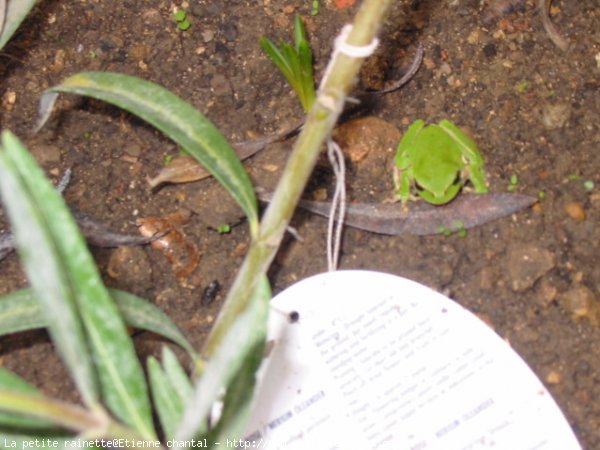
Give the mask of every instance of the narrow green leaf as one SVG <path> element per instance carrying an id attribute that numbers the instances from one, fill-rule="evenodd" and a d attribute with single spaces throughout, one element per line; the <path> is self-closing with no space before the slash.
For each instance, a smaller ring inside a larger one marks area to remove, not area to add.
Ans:
<path id="1" fill-rule="evenodd" d="M 248 359 L 256 350 L 258 345 L 265 340 L 266 332 L 266 321 L 268 313 L 268 303 L 271 296 L 268 279 L 263 275 L 258 282 L 245 310 L 240 313 L 238 317 L 233 323 L 213 357 L 207 364 L 203 374 L 194 387 L 194 391 L 187 405 L 175 436 L 177 440 L 187 440 L 197 435 L 204 435 L 207 430 L 207 419 L 212 406 L 218 398 L 219 394 L 223 389 L 229 387 Z M 243 417 L 238 417 L 239 423 L 245 421 L 246 409 Z M 254 387 L 251 383 L 247 388 L 252 392 Z"/>
<path id="2" fill-rule="evenodd" d="M 28 154 L 15 136 L 6 131 L 2 135 L 2 150 L 0 154 L 0 192 L 11 221 L 17 243 L 28 277 L 47 316 L 49 332 L 63 359 L 68 367 L 85 402 L 90 406 L 98 402 L 98 389 L 93 367 L 82 326 L 76 310 L 74 297 L 70 287 L 62 256 L 57 249 L 47 219 L 43 214 L 36 198 L 56 204 L 56 196 L 61 200 L 30 157 L 29 163 L 35 168 L 24 173 L 18 157 Z M 34 178 L 37 185 L 35 194 L 27 182 L 26 177 Z M 62 220 L 61 216 L 55 216 L 49 220 Z"/>
<path id="3" fill-rule="evenodd" d="M 36 392 L 32 393 L 22 392 L 0 388 L 0 410 L 9 414 L 20 415 L 25 415 L 32 418 L 44 420 L 49 422 L 59 427 L 78 432 L 94 429 L 106 425 L 106 419 L 105 414 L 101 408 L 97 408 L 92 411 L 85 410 L 78 406 L 70 404 L 43 396 Z"/>
<path id="4" fill-rule="evenodd" d="M 60 92 L 73 93 L 93 97 L 115 105 L 136 115 L 150 123 L 173 140 L 195 158 L 226 188 L 248 217 L 252 235 L 256 236 L 258 225 L 257 201 L 249 177 L 235 152 L 227 141 L 209 120 L 192 106 L 161 86 L 135 77 L 117 73 L 83 72 L 67 79 L 61 84 L 46 91 L 45 95 Z"/>
<path id="5" fill-rule="evenodd" d="M 292 68 L 279 49 L 271 40 L 267 38 L 261 37 L 259 40 L 260 45 L 265 53 L 272 61 L 280 71 L 286 80 L 288 81 L 293 78 L 293 73 Z"/>
<path id="6" fill-rule="evenodd" d="M 148 376 L 154 405 L 166 438 L 169 440 L 173 439 L 175 431 L 183 409 L 183 404 L 173 388 L 159 363 L 154 357 L 150 357 L 147 361 Z"/>
<path id="7" fill-rule="evenodd" d="M 44 396 L 36 388 L 28 383 L 20 377 L 0 367 L 0 389 L 7 390 L 19 393 L 24 393 L 40 397 Z M 0 427 L 3 426 L 15 428 L 43 428 L 51 426 L 51 423 L 46 421 L 25 416 L 0 412 Z"/>
<path id="8" fill-rule="evenodd" d="M 279 69 L 298 97 L 304 110 L 308 112 L 312 106 L 315 96 L 315 91 L 312 61 L 312 54 L 300 16 L 296 15 L 294 25 L 294 44 L 293 46 L 284 42 L 280 42 L 280 48 L 278 48 L 268 39 L 264 37 L 260 38 L 260 44 L 264 51 Z"/>
<path id="9" fill-rule="evenodd" d="M 35 4 L 36 0 L 11 0 L 4 2 L 6 9 L 3 11 L 4 15 L 4 20 L 0 21 L 0 50 L 2 49 L 18 28 Z"/>
<path id="10" fill-rule="evenodd" d="M 177 427 L 184 410 L 184 403 L 186 399 L 182 399 L 178 394 L 175 386 L 168 377 L 156 359 L 152 357 L 148 359 L 148 372 L 153 400 L 162 427 L 165 434 L 166 439 L 170 440 L 174 438 Z"/>
<path id="11" fill-rule="evenodd" d="M 301 17 L 296 13 L 294 21 L 294 39 L 296 51 L 299 54 L 299 50 L 302 43 L 306 43 L 306 36 L 304 26 L 302 22 Z"/>
<path id="12" fill-rule="evenodd" d="M 189 353 L 190 357 L 195 360 L 199 359 L 198 354 L 179 329 L 165 313 L 149 301 L 124 291 L 113 289 L 108 289 L 127 324 L 135 328 L 146 330 L 165 337 L 176 343 Z"/>
<path id="13" fill-rule="evenodd" d="M 309 44 L 304 40 L 299 46 L 298 53 L 299 57 L 301 74 L 300 75 L 301 80 L 300 83 L 302 87 L 304 98 L 303 104 L 307 112 L 311 108 L 315 98 L 315 91 L 313 67 L 312 54 Z"/>
<path id="14" fill-rule="evenodd" d="M 162 353 L 162 362 L 164 370 L 170 382 L 174 387 L 179 397 L 182 401 L 187 401 L 193 393 L 193 387 L 190 379 L 181 365 L 179 361 L 173 352 L 168 346 L 164 346 Z"/>
<path id="15" fill-rule="evenodd" d="M 167 440 L 173 439 L 178 425 L 183 414 L 185 404 L 190 397 L 193 390 L 190 380 L 181 366 L 173 352 L 165 345 L 162 354 L 162 368 L 155 358 L 149 358 L 148 363 L 148 370 L 152 394 L 156 410 L 158 413 L 160 421 L 166 436 Z"/>
<path id="16" fill-rule="evenodd" d="M 77 225 L 63 199 L 46 178 L 31 156 L 11 133 L 3 133 L 4 160 L 9 160 L 30 197 L 22 200 L 32 204 L 30 214 L 13 225 L 30 280 L 40 301 L 47 296 L 48 286 L 56 285 L 60 281 L 61 291 L 55 293 L 43 306 L 44 314 L 54 315 L 49 324 L 49 329 L 62 328 L 65 299 L 72 299 L 85 329 L 87 340 L 93 356 L 104 400 L 114 414 L 143 435 L 154 437 L 149 400 L 144 375 L 121 317 L 101 279 L 91 255 Z M 3 189 L 3 196 L 11 215 L 18 210 L 13 197 L 14 188 Z M 85 343 L 84 338 L 66 335 L 56 344 L 60 348 L 74 342 Z M 47 246 L 52 259 L 39 261 L 39 246 Z M 97 401 L 95 392 L 86 393 L 90 407 Z M 32 241 L 31 233 L 42 233 L 42 238 Z M 31 226 L 28 221 L 36 219 L 38 224 Z M 71 371 L 78 371 L 78 367 L 69 365 Z M 3 185 L 5 176 L 1 176 Z M 13 173 L 7 170 L 9 176 Z"/>
<path id="17" fill-rule="evenodd" d="M 29 288 L 25 288 L 13 292 L 0 297 L 0 336 L 12 333 L 34 329 L 47 327 L 49 322 L 47 318 L 43 315 L 41 306 L 35 295 L 33 290 Z"/>
<path id="18" fill-rule="evenodd" d="M 196 360 L 199 356 L 177 327 L 166 314 L 150 302 L 127 292 L 114 289 L 109 289 L 110 294 L 127 325 L 139 329 L 150 331 L 167 338 L 178 344 L 189 353 L 192 358 Z M 39 303 L 32 289 L 24 288 L 0 297 L 0 336 L 16 332 L 47 327 L 49 322 L 43 313 Z"/>

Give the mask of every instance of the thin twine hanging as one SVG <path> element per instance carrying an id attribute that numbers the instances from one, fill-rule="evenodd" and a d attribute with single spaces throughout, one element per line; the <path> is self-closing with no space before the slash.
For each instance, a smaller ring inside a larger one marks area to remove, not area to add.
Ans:
<path id="1" fill-rule="evenodd" d="M 328 151 L 328 157 L 333 169 L 336 179 L 335 190 L 332 202 L 328 221 L 327 242 L 327 251 L 328 271 L 335 271 L 338 267 L 342 234 L 346 209 L 345 169 L 344 155 L 337 143 L 330 138 L 327 143 Z"/>
<path id="2" fill-rule="evenodd" d="M 336 185 L 328 221 L 327 242 L 327 249 L 328 271 L 334 271 L 338 268 L 341 246 L 341 240 L 346 210 L 345 165 L 343 153 L 337 143 L 330 137 L 327 142 L 328 156 L 336 178 Z M 325 85 L 336 58 L 340 53 L 355 59 L 368 57 L 374 52 L 380 41 L 376 38 L 369 44 L 365 46 L 355 46 L 347 43 L 346 40 L 352 29 L 352 24 L 344 26 L 334 43 L 334 52 L 321 83 L 321 88 Z M 318 99 L 323 105 L 327 105 L 325 93 L 321 92 Z"/>

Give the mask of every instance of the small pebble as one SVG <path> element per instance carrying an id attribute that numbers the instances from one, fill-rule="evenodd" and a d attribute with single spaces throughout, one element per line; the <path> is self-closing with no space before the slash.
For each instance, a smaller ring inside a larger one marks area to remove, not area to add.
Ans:
<path id="1" fill-rule="evenodd" d="M 543 107 L 542 114 L 542 122 L 545 128 L 550 130 L 562 128 L 566 124 L 569 119 L 571 115 L 571 106 L 567 103 L 559 103 L 554 105 L 547 104 Z"/>
<path id="2" fill-rule="evenodd" d="M 574 288 L 562 294 L 559 299 L 563 307 L 569 311 L 575 319 L 584 317 L 588 317 L 591 321 L 593 323 L 597 324 L 600 317 L 598 313 L 600 308 L 598 305 L 598 300 L 592 290 L 587 287 L 582 285 Z"/>
<path id="3" fill-rule="evenodd" d="M 113 279 L 139 286 L 145 285 L 151 282 L 152 278 L 152 267 L 146 253 L 142 248 L 136 247 L 128 247 L 125 246 L 116 248 L 112 252 L 107 267 L 107 273 Z"/>
<path id="4" fill-rule="evenodd" d="M 513 244 L 508 249 L 504 265 L 506 280 L 513 291 L 524 291 L 532 287 L 538 279 L 556 266 L 556 259 L 554 253 L 549 250 L 532 245 L 522 244 Z"/>
<path id="5" fill-rule="evenodd" d="M 546 382 L 551 385 L 555 385 L 560 383 L 561 379 L 560 373 L 554 370 L 552 370 L 547 374 L 546 378 Z"/>
<path id="6" fill-rule="evenodd" d="M 581 222 L 586 220 L 586 214 L 583 206 L 581 203 L 574 201 L 566 203 L 564 210 L 573 220 Z"/>

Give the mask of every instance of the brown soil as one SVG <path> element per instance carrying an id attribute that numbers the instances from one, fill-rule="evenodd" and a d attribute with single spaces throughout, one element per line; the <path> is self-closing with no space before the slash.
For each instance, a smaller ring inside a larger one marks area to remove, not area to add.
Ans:
<path id="1" fill-rule="evenodd" d="M 388 237 L 346 228 L 341 267 L 373 269 L 405 276 L 440 290 L 488 322 L 523 357 L 553 393 L 585 449 L 600 449 L 600 382 L 600 232 L 600 100 L 599 89 L 600 61 L 599 6 L 597 0 L 553 1 L 552 21 L 572 45 L 566 53 L 555 47 L 542 28 L 535 1 L 527 0 L 521 10 L 482 16 L 480 0 L 417 0 L 397 3 L 382 33 L 382 44 L 361 80 L 361 88 L 376 88 L 409 65 L 418 43 L 425 45 L 425 63 L 411 82 L 402 89 L 381 98 L 368 112 L 403 130 L 418 117 L 434 123 L 445 117 L 468 129 L 483 150 L 491 191 L 505 191 L 513 174 L 518 175 L 517 191 L 536 196 L 543 190 L 545 196 L 534 208 L 469 231 L 468 236 Z M 177 30 L 171 12 L 176 4 L 160 0 L 86 1 L 48 0 L 41 2 L 0 56 L 0 124 L 23 138 L 48 173 L 56 179 L 70 166 L 75 174 L 64 196 L 71 204 L 118 230 L 136 234 L 136 217 L 163 216 L 185 207 L 194 213 L 182 232 L 201 252 L 200 266 L 192 275 L 178 279 L 163 254 L 147 246 L 128 250 L 93 249 L 107 284 L 144 296 L 165 310 L 199 348 L 244 255 L 249 233 L 240 211 L 213 179 L 150 191 L 145 178 L 158 172 L 166 156 L 178 153 L 175 145 L 149 126 L 111 106 L 74 97 L 64 97 L 58 114 L 37 136 L 32 133 L 41 91 L 82 70 L 116 71 L 136 75 L 169 88 L 201 110 L 233 141 L 292 127 L 302 115 L 295 98 L 258 46 L 259 35 L 290 40 L 294 13 L 303 14 L 314 50 L 317 74 L 322 74 L 336 31 L 353 16 L 353 8 L 339 10 L 323 1 L 318 16 L 309 16 L 309 1 L 277 0 L 254 1 L 196 0 L 187 5 L 193 26 L 185 32 Z M 73 387 L 43 332 L 0 338 L 0 364 L 30 380 L 49 394 L 74 399 Z M 325 269 L 325 220 L 299 210 L 293 223 L 303 241 L 287 238 L 269 274 L 275 291 Z M 382 176 L 382 165 L 365 164 L 366 159 L 350 162 L 348 186 L 352 200 L 381 201 L 391 189 L 391 174 Z M 273 187 L 292 142 L 272 145 L 245 164 L 257 185 Z M 0 295 L 27 284 L 17 258 L 13 255 L 0 264 Z M 332 186 L 331 170 L 322 163 L 310 184 L 311 193 Z M 162 342 L 143 332 L 135 338 L 142 354 L 156 353 Z M 215 279 L 222 286 L 214 302 L 202 301 L 204 289 Z M 235 225 L 230 234 L 219 234 L 213 229 L 224 222 Z M 494 6 L 524 2 L 492 0 Z M 596 183 L 592 190 L 584 188 L 584 180 Z"/>

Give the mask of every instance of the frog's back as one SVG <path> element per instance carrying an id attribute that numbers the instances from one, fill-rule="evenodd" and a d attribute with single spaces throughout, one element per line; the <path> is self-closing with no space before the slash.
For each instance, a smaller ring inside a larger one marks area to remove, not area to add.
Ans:
<path id="1" fill-rule="evenodd" d="M 446 133 L 439 126 L 429 126 L 422 131 L 418 138 L 421 151 L 417 152 L 413 155 L 413 166 L 415 177 L 421 186 L 433 192 L 442 192 L 455 181 L 462 166 L 462 157 L 460 151 L 454 142 L 448 139 Z"/>

